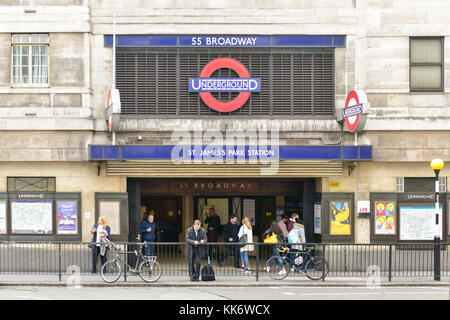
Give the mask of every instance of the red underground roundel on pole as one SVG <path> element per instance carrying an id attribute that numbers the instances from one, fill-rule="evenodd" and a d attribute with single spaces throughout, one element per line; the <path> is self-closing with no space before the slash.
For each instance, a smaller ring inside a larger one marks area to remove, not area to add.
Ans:
<path id="1" fill-rule="evenodd" d="M 190 91 L 194 91 L 199 92 L 200 96 L 206 105 L 212 109 L 219 112 L 231 112 L 237 110 L 245 104 L 249 98 L 251 92 L 259 91 L 260 85 L 260 79 L 250 78 L 250 74 L 244 65 L 236 60 L 229 58 L 218 58 L 208 63 L 202 70 L 199 78 L 190 79 Z M 218 91 L 239 92 L 238 96 L 234 99 L 228 102 L 223 102 L 216 99 L 212 96 L 211 91 Z M 213 73 L 222 68 L 228 68 L 235 71 L 239 76 L 239 78 L 230 79 L 216 78 L 210 78 Z"/>
<path id="2" fill-rule="evenodd" d="M 349 131 L 354 132 L 359 130 L 358 126 L 362 126 L 364 125 L 360 119 L 362 112 L 362 104 L 367 103 L 367 98 L 366 94 L 362 91 L 358 90 L 352 90 L 347 96 L 345 103 L 345 107 L 344 112 L 350 110 L 348 111 L 353 111 L 355 108 L 355 111 L 349 115 L 345 117 L 345 122 Z"/>

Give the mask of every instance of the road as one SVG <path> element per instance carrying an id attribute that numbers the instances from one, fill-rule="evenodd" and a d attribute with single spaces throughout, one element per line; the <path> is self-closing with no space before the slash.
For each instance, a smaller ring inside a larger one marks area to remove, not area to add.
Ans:
<path id="1" fill-rule="evenodd" d="M 15 287 L 0 287 L 0 300 L 102 300 L 106 299 L 113 300 L 343 300 L 382 300 L 386 299 L 393 300 L 450 300 L 449 287 L 382 287 L 375 289 L 371 289 L 364 287 L 251 287 L 156 287 L 149 288 L 143 287 L 83 287 L 79 288 L 57 287 L 29 287 L 17 286 Z"/>

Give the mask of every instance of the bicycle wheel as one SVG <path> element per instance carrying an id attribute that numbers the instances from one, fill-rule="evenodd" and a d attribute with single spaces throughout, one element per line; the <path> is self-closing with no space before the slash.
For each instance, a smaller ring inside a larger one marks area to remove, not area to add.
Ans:
<path id="1" fill-rule="evenodd" d="M 120 277 L 122 271 L 119 263 L 118 263 L 114 260 L 112 260 L 107 262 L 102 266 L 101 271 L 101 275 L 104 281 L 108 283 L 112 283 L 118 280 Z"/>
<path id="2" fill-rule="evenodd" d="M 285 278 L 289 274 L 290 270 L 290 266 L 288 261 L 276 256 L 273 256 L 267 260 L 266 265 L 266 271 L 270 277 L 271 278 L 275 280 L 281 280 Z M 280 267 L 279 262 L 280 258 L 282 261 L 282 267 Z"/>
<path id="3" fill-rule="evenodd" d="M 325 279 L 328 273 L 328 264 L 324 259 L 323 257 L 317 256 L 308 260 L 305 267 L 305 272 L 307 277 L 312 280 L 316 280 Z"/>
<path id="4" fill-rule="evenodd" d="M 161 269 L 160 264 L 156 261 L 150 261 L 144 260 L 139 264 L 138 271 L 140 276 L 144 281 L 149 282 L 154 282 L 158 280 L 160 278 L 161 274 Z"/>

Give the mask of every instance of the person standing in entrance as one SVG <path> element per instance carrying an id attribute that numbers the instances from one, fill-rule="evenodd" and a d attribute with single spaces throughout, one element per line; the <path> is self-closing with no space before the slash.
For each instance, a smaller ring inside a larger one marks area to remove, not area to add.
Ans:
<path id="1" fill-rule="evenodd" d="M 209 225 L 208 226 L 208 231 L 207 233 L 208 237 L 208 241 L 209 243 L 218 241 L 218 231 L 221 223 L 220 222 L 220 218 L 216 213 L 214 208 L 209 208 L 209 214 L 207 218 L 205 219 L 204 223 Z M 209 248 L 209 252 L 208 254 L 214 258 L 217 252 L 217 247 L 210 246 Z"/>
<path id="2" fill-rule="evenodd" d="M 287 225 L 289 217 L 287 214 L 283 214 L 282 219 L 278 222 L 278 226 L 279 226 L 282 232 L 284 237 L 287 239 L 289 233 L 287 229 Z"/>
<path id="3" fill-rule="evenodd" d="M 287 222 L 287 229 L 288 233 L 293 229 L 294 225 L 299 217 L 298 213 L 294 212 L 291 215 L 290 219 Z M 287 237 L 288 236 L 284 237 L 287 238 Z"/>
<path id="4" fill-rule="evenodd" d="M 148 212 L 144 214 L 143 220 L 141 224 L 141 229 L 142 241 L 145 243 L 149 242 L 150 243 L 154 243 L 156 239 L 156 223 L 154 220 L 154 216 Z M 144 245 L 145 256 L 149 257 L 154 255 L 154 244 Z"/>
<path id="5" fill-rule="evenodd" d="M 220 268 L 224 260 L 228 257 L 232 255 L 234 256 L 234 267 L 239 269 L 240 268 L 238 259 L 240 258 L 238 253 L 239 249 L 238 242 L 239 244 L 239 239 L 238 235 L 239 231 L 239 226 L 236 224 L 237 220 L 237 215 L 231 215 L 229 223 L 226 224 L 224 228 L 224 238 L 225 242 L 236 243 L 236 245 L 228 245 L 226 252 L 222 257 L 218 257 L 218 264 Z"/>
<path id="6" fill-rule="evenodd" d="M 91 230 L 91 234 L 93 234 L 92 242 L 95 242 L 95 247 L 93 250 L 93 273 L 96 273 L 97 268 L 98 258 L 100 256 L 102 266 L 106 261 L 106 255 L 108 248 L 106 246 L 106 250 L 101 250 L 101 239 L 105 237 L 109 240 L 110 230 L 107 220 L 104 216 L 100 216 L 97 223 L 93 227 Z"/>
<path id="7" fill-rule="evenodd" d="M 204 254 L 204 245 L 207 242 L 205 229 L 201 228 L 201 222 L 198 220 L 194 220 L 194 225 L 186 230 L 186 252 L 188 259 L 188 267 L 190 279 L 192 281 L 199 281 L 200 269 L 200 260 Z"/>

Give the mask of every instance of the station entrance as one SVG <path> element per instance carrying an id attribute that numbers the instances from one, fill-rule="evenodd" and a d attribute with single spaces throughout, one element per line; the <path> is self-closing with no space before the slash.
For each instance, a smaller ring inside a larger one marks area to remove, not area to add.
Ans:
<path id="1" fill-rule="evenodd" d="M 261 241 L 261 235 L 270 225 L 273 220 L 278 221 L 283 214 L 298 213 L 305 227 L 306 242 L 320 242 L 320 236 L 314 233 L 314 202 L 320 202 L 321 194 L 315 187 L 320 184 L 319 179 L 173 179 L 127 178 L 127 185 L 129 200 L 129 241 L 140 241 L 140 227 L 144 213 L 150 213 L 154 215 L 157 226 L 157 242 L 185 242 L 185 230 L 192 226 L 194 219 L 202 221 L 202 227 L 207 228 L 204 222 L 211 207 L 220 218 L 221 229 L 228 222 L 231 215 L 237 215 L 239 225 L 245 215 L 250 218 L 254 231 L 255 241 Z M 223 241 L 223 233 L 219 230 L 218 241 Z"/>

